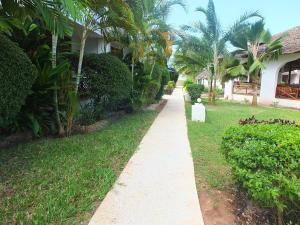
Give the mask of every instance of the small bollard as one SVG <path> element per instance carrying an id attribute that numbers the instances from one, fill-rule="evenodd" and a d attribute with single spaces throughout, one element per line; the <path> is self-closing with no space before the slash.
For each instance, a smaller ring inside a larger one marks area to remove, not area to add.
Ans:
<path id="1" fill-rule="evenodd" d="M 205 122 L 206 113 L 205 106 L 201 103 L 194 103 L 196 104 L 192 105 L 192 121 Z"/>

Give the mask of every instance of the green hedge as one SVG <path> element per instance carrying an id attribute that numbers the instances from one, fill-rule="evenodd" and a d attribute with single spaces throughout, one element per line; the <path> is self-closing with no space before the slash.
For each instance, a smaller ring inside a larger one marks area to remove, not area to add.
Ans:
<path id="1" fill-rule="evenodd" d="M 130 102 L 130 96 L 132 88 L 132 79 L 131 74 L 129 70 L 125 64 L 116 57 L 110 54 L 91 54 L 84 57 L 83 67 L 83 71 L 86 76 L 86 84 L 89 90 L 89 97 L 93 98 L 96 103 L 104 105 L 104 107 L 110 110 L 114 110 L 118 109 L 122 107 Z"/>
<path id="2" fill-rule="evenodd" d="M 196 103 L 198 98 L 200 98 L 202 93 L 203 93 L 204 89 L 204 86 L 203 85 L 195 84 L 187 84 L 186 87 L 186 89 L 189 94 L 191 98 L 192 103 Z"/>
<path id="3" fill-rule="evenodd" d="M 289 211 L 288 219 L 291 220 L 295 214 L 296 206 L 300 206 L 300 128 L 291 125 L 265 124 L 259 124 L 257 125 L 248 125 L 231 128 L 227 131 L 223 139 L 222 148 L 228 161 L 232 168 L 233 174 L 237 181 L 249 192 L 253 199 L 259 201 L 263 206 L 275 208 L 279 214 Z"/>
<path id="4" fill-rule="evenodd" d="M 0 128 L 4 129 L 14 122 L 22 106 L 25 102 L 26 98 L 31 92 L 31 88 L 36 78 L 37 74 L 35 67 L 27 56 L 20 47 L 6 37 L 4 35 L 0 34 L 0 77 Z"/>

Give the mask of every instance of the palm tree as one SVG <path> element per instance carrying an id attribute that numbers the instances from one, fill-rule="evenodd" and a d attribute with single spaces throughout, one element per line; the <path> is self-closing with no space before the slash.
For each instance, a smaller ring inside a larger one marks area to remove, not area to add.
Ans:
<path id="1" fill-rule="evenodd" d="M 257 17 L 261 18 L 258 12 L 254 12 L 246 13 L 239 18 L 228 30 L 227 32 L 224 32 L 217 17 L 213 0 L 209 0 L 207 8 L 199 7 L 195 10 L 205 15 L 206 19 L 206 25 L 200 21 L 198 21 L 193 28 L 187 26 L 185 27 L 193 31 L 200 33 L 207 42 L 211 48 L 211 52 L 213 53 L 213 58 L 211 63 L 213 66 L 213 71 L 211 79 L 210 79 L 213 84 L 213 88 L 210 88 L 209 93 L 209 102 L 214 102 L 215 96 L 213 89 L 217 88 L 216 87 L 217 75 L 218 67 L 220 59 L 226 50 L 226 44 L 231 36 L 236 32 L 242 28 L 250 18 Z"/>
<path id="2" fill-rule="evenodd" d="M 212 60 L 213 56 L 210 47 L 206 41 L 202 38 L 197 37 L 188 35 L 183 37 L 178 41 L 174 43 L 177 44 L 177 49 L 175 53 L 173 62 L 176 69 L 179 73 L 184 74 L 194 79 L 199 73 L 200 71 L 205 70 L 211 71 L 211 66 L 210 64 Z"/>
<path id="3" fill-rule="evenodd" d="M 240 32 L 231 37 L 231 44 L 238 49 L 233 53 L 236 55 L 243 55 L 247 56 L 247 62 L 236 66 L 234 66 L 228 69 L 228 73 L 233 77 L 237 77 L 242 75 L 247 76 L 252 80 L 254 88 L 254 92 L 253 96 L 252 105 L 257 105 L 258 86 L 259 80 L 259 75 L 260 71 L 264 68 L 264 62 L 271 60 L 276 60 L 281 53 L 282 49 L 282 42 L 283 36 L 273 40 L 271 35 L 269 31 L 265 29 L 265 24 L 263 20 L 260 20 L 253 24 L 246 27 Z"/>
<path id="4" fill-rule="evenodd" d="M 134 14 L 134 19 L 138 32 L 134 34 L 129 37 L 129 49 L 131 50 L 132 58 L 132 76 L 134 73 L 134 65 L 136 61 L 140 60 L 144 60 L 152 64 L 151 68 L 150 77 L 152 74 L 155 66 L 157 62 L 163 62 L 167 60 L 171 55 L 171 50 L 173 44 L 171 38 L 172 33 L 172 29 L 167 25 L 166 20 L 172 7 L 175 5 L 181 5 L 185 10 L 185 6 L 181 0 L 168 0 L 164 1 L 158 0 L 127 0 Z"/>
<path id="5" fill-rule="evenodd" d="M 114 0 L 110 1 L 97 1 L 89 3 L 84 5 L 79 1 L 78 6 L 80 9 L 80 17 L 76 20 L 83 25 L 83 30 L 81 40 L 79 58 L 76 81 L 75 91 L 77 94 L 81 76 L 83 58 L 85 46 L 86 41 L 88 37 L 88 31 L 100 31 L 108 41 L 110 34 L 108 33 L 114 33 L 115 30 L 122 29 L 131 32 L 133 32 L 135 29 L 133 22 L 133 16 L 131 11 L 127 3 L 122 0 Z"/>

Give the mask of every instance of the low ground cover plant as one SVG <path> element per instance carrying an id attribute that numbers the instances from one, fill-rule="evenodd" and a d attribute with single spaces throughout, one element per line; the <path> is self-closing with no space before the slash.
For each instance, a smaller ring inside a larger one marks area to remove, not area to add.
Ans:
<path id="1" fill-rule="evenodd" d="M 279 123 L 268 124 L 264 123 L 256 123 L 236 127 L 232 127 L 227 130 L 223 138 L 222 147 L 224 154 L 232 169 L 233 175 L 238 184 L 242 186 L 250 195 L 253 199 L 259 202 L 262 206 L 273 209 L 276 213 L 276 220 L 278 224 L 283 224 L 283 221 L 295 223 L 299 223 L 300 189 L 300 129 L 294 125 L 283 125 Z"/>
<path id="2" fill-rule="evenodd" d="M 255 124 L 271 124 L 288 125 L 292 125 L 300 128 L 300 125 L 295 123 L 295 121 L 284 119 L 278 119 L 260 120 L 255 118 L 255 116 L 253 116 L 245 119 L 241 119 L 239 122 L 240 125 Z"/>

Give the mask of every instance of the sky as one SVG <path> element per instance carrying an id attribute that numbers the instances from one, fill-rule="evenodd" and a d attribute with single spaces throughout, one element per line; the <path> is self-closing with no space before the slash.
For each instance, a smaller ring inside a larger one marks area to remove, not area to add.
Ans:
<path id="1" fill-rule="evenodd" d="M 300 0 L 214 0 L 215 5 L 217 14 L 223 28 L 226 29 L 237 20 L 240 16 L 246 12 L 252 12 L 258 10 L 265 18 L 266 28 L 270 30 L 272 34 L 274 34 L 285 31 L 296 26 L 300 25 Z M 168 19 L 168 23 L 178 28 L 182 25 L 192 25 L 194 21 L 200 20 L 204 21 L 204 17 L 199 12 L 195 12 L 195 8 L 201 6 L 206 8 L 208 0 L 184 0 L 187 7 L 187 13 L 181 7 L 177 6 L 173 6 Z"/>

